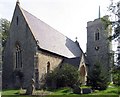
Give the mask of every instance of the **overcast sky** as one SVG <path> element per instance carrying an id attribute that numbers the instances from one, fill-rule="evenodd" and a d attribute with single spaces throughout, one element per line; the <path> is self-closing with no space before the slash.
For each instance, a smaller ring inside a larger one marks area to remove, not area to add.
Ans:
<path id="1" fill-rule="evenodd" d="M 109 6 L 110 2 L 110 0 L 19 0 L 20 2 L 20 6 L 24 9 L 31 13 L 40 19 L 54 28 L 68 37 L 74 41 L 75 41 L 75 37 L 78 37 L 78 42 L 79 40 L 80 45 L 84 52 L 86 51 L 87 31 L 86 32 L 87 23 L 88 21 L 92 21 L 97 18 L 98 18 L 98 14 L 99 4 L 101 7 L 101 16 L 103 16 L 107 14 L 107 7 Z M 11 21 L 13 14 L 15 6 L 17 0 L 0 0 L 0 18 L 5 18 Z"/>

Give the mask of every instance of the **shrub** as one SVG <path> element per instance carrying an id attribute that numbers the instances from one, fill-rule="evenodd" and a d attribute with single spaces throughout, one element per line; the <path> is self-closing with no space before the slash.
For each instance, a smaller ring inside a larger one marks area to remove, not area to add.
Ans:
<path id="1" fill-rule="evenodd" d="M 114 66 L 112 71 L 113 77 L 113 83 L 116 85 L 120 86 L 120 66 Z"/>
<path id="2" fill-rule="evenodd" d="M 46 82 L 48 87 L 53 87 L 57 86 L 57 88 L 62 87 L 73 87 L 73 85 L 79 82 L 79 76 L 78 69 L 73 66 L 69 64 L 61 64 L 63 65 L 59 68 L 56 68 L 55 70 L 50 73 L 47 74 L 46 78 Z"/>

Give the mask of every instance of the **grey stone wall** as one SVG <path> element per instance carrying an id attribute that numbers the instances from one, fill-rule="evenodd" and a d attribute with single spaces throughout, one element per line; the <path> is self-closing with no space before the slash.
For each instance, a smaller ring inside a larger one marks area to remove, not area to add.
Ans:
<path id="1" fill-rule="evenodd" d="M 18 69 L 21 69 L 24 73 L 24 86 L 27 87 L 27 83 L 30 81 L 33 76 L 34 68 L 34 62 L 35 46 L 36 46 L 34 38 L 26 22 L 25 21 L 24 17 L 22 16 L 22 12 L 20 10 L 18 6 L 16 6 L 16 7 L 11 24 L 9 37 L 7 43 L 4 54 L 3 65 L 3 88 L 13 88 L 15 83 L 14 77 L 13 75 L 15 74 L 13 74 L 16 69 L 15 66 L 15 45 L 17 41 L 20 45 L 22 52 L 21 50 L 22 54 L 22 59 L 23 67 Z M 18 21 L 17 19 L 18 16 Z"/>
<path id="2" fill-rule="evenodd" d="M 39 83 L 40 85 L 44 83 L 44 78 L 46 73 L 47 75 L 47 69 L 48 61 L 50 64 L 50 69 L 49 67 L 50 71 L 50 72 L 54 70 L 54 69 L 60 65 L 63 59 L 63 58 L 56 55 L 44 52 L 40 51 L 38 55 L 38 64 L 39 78 Z"/>
<path id="3" fill-rule="evenodd" d="M 24 75 L 24 79 L 23 88 L 27 88 L 28 87 L 31 80 L 35 75 L 35 69 L 34 65 L 35 65 L 34 59 L 36 52 L 36 42 L 30 29 L 29 28 L 28 24 L 26 23 L 25 19 L 22 14 L 22 13 L 17 5 L 14 13 L 10 29 L 10 33 L 9 36 L 5 50 L 4 54 L 3 71 L 3 88 L 14 88 L 16 85 L 18 81 L 15 77 L 15 72 L 16 70 L 20 70 L 22 71 Z M 47 64 L 49 61 L 50 65 L 50 70 L 54 70 L 54 68 L 55 68 L 62 62 L 62 58 L 53 54 L 48 53 L 41 51 L 39 51 L 38 57 L 38 61 L 39 81 L 41 81 L 41 78 L 46 74 L 47 70 Z M 20 44 L 20 46 L 22 54 L 22 64 L 23 64 L 22 68 L 15 68 L 15 60 L 16 46 L 15 48 L 16 42 Z"/>
<path id="4" fill-rule="evenodd" d="M 92 70 L 92 66 L 98 62 L 100 63 L 102 68 L 103 68 L 103 71 L 108 72 L 108 71 L 110 68 L 110 52 L 111 48 L 110 43 L 107 38 L 108 38 L 108 37 L 110 33 L 107 32 L 104 28 L 103 21 L 102 23 L 101 19 L 96 19 L 96 20 L 88 22 L 87 25 L 87 56 L 90 63 L 90 69 L 88 70 Z M 99 40 L 95 40 L 95 34 L 98 28 L 99 30 Z M 97 49 L 96 51 L 95 47 L 99 47 L 98 51 Z"/>
<path id="5" fill-rule="evenodd" d="M 39 69 L 40 79 L 42 76 L 43 75 L 46 73 L 47 73 L 47 64 L 49 61 L 50 65 L 50 71 L 54 70 L 55 68 L 59 66 L 63 59 L 62 57 L 59 57 L 55 55 L 53 55 L 49 53 L 44 52 L 40 52 L 39 55 Z"/>

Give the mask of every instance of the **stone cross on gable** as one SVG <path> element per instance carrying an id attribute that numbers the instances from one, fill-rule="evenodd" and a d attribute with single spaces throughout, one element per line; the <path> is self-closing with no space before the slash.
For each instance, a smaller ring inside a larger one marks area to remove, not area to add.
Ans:
<path id="1" fill-rule="evenodd" d="M 19 0 L 17 0 L 17 2 L 15 3 L 20 4 Z"/>
<path id="2" fill-rule="evenodd" d="M 76 42 L 78 38 L 76 36 L 75 40 L 76 38 Z"/>

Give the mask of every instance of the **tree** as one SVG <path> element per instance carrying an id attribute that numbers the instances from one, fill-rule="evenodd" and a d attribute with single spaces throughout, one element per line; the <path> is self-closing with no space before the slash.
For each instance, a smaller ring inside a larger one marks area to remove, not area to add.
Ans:
<path id="1" fill-rule="evenodd" d="M 120 86 L 120 66 L 118 64 L 116 67 L 115 65 L 112 69 L 114 70 L 112 70 L 113 78 L 113 83 L 116 85 Z"/>
<path id="2" fill-rule="evenodd" d="M 79 76 L 78 69 L 73 66 L 69 64 L 62 64 L 62 66 L 57 68 L 53 71 L 52 72 L 47 74 L 46 78 L 47 86 L 51 86 L 52 83 L 56 83 L 57 88 L 62 87 L 73 87 L 74 84 L 78 84 L 80 81 L 79 80 Z"/>
<path id="3" fill-rule="evenodd" d="M 108 76 L 102 72 L 101 65 L 101 64 L 97 62 L 93 67 L 93 71 L 92 69 L 90 76 L 89 74 L 88 79 L 90 82 L 89 84 L 91 85 L 93 89 L 101 90 L 105 90 L 107 88 L 109 81 L 108 80 Z"/>
<path id="4" fill-rule="evenodd" d="M 109 25 L 112 25 L 112 28 L 114 31 L 113 35 L 112 35 L 107 39 L 111 40 L 115 40 L 116 39 L 120 45 L 120 1 L 118 2 L 113 1 L 115 0 L 111 0 L 111 4 L 109 5 L 108 10 L 110 13 L 111 20 L 109 21 L 105 19 L 103 19 L 105 24 L 106 24 L 108 28 Z M 118 55 L 117 56 L 116 61 L 112 69 L 113 79 L 114 83 L 116 84 L 120 84 L 120 80 L 119 82 L 120 78 L 120 75 L 119 77 L 120 71 L 120 51 L 117 51 L 117 54 L 116 52 L 114 53 Z M 120 50 L 120 47 L 119 44 L 117 48 Z M 116 18 L 113 18 L 114 17 Z"/>
<path id="5" fill-rule="evenodd" d="M 0 30 L 1 28 L 0 33 L 2 33 L 2 47 L 4 48 L 8 37 L 10 25 L 10 21 L 9 21 L 6 19 L 1 18 L 0 21 Z"/>
<path id="6" fill-rule="evenodd" d="M 110 38 L 111 40 L 116 38 L 119 37 L 120 33 L 120 2 L 117 2 L 117 3 L 112 0 L 111 1 L 111 3 L 108 8 L 109 12 L 111 13 L 110 17 L 117 17 L 113 19 L 112 19 L 109 24 L 110 26 L 111 24 L 114 29 L 114 33 Z M 113 16 L 114 15 L 116 16 Z"/>

